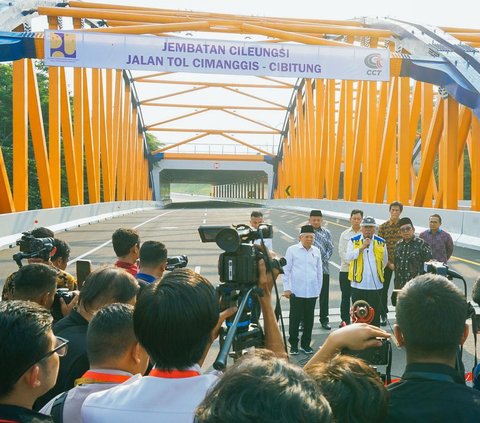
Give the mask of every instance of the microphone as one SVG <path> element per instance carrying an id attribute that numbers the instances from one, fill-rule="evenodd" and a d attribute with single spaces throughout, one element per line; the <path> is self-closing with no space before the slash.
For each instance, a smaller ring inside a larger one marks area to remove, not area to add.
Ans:
<path id="1" fill-rule="evenodd" d="M 365 248 L 366 251 L 368 251 L 370 246 L 370 244 L 368 244 Z M 371 242 L 371 238 L 364 238 L 364 240 L 370 240 Z"/>
<path id="2" fill-rule="evenodd" d="M 472 290 L 472 300 L 478 305 L 480 305 L 480 278 L 477 278 L 477 279 L 474 284 Z"/>

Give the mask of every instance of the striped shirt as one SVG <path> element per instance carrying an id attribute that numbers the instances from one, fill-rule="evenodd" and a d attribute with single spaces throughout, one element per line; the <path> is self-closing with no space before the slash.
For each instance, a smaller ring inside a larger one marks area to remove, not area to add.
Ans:
<path id="1" fill-rule="evenodd" d="M 319 229 L 315 229 L 314 246 L 318 248 L 321 254 L 322 260 L 323 274 L 329 274 L 329 260 L 333 253 L 334 246 L 333 243 L 330 231 L 328 229 L 320 227 Z"/>

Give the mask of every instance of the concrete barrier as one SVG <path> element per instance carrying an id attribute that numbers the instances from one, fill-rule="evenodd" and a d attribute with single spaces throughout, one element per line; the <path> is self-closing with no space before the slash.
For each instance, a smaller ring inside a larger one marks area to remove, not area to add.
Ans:
<path id="1" fill-rule="evenodd" d="M 414 225 L 417 234 L 428 228 L 429 216 L 436 213 L 442 217 L 442 228 L 451 234 L 455 245 L 480 251 L 480 212 L 404 206 L 402 217 L 410 217 Z M 230 199 L 214 198 L 217 200 L 232 201 L 255 205 L 262 204 L 268 208 L 274 208 L 295 210 L 307 213 L 312 209 L 320 209 L 327 217 L 349 220 L 351 209 L 362 209 L 365 215 L 373 216 L 380 225 L 389 218 L 389 204 L 384 204 L 353 202 L 338 200 L 300 199 L 263 200 L 245 199 Z"/>
<path id="2" fill-rule="evenodd" d="M 49 209 L 33 210 L 24 212 L 4 214 L 0 214 L 0 248 L 5 248 L 14 245 L 16 240 L 20 237 L 22 232 L 29 231 L 37 227 L 44 226 L 49 228 L 56 232 L 104 220 L 123 215 L 145 210 L 164 207 L 162 202 L 148 201 L 117 201 L 119 202 L 98 203 L 86 205 Z"/>

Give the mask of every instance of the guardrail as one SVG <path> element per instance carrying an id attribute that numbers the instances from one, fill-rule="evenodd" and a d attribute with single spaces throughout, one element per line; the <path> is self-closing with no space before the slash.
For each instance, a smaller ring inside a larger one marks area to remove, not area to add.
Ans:
<path id="1" fill-rule="evenodd" d="M 115 217 L 150 209 L 162 208 L 164 203 L 157 201 L 142 201 L 126 201 L 99 203 L 77 206 L 47 209 L 34 210 L 16 213 L 0 214 L 0 248 L 5 248 L 14 245 L 16 240 L 20 237 L 22 232 L 29 231 L 36 227 L 45 226 L 56 232 L 108 219 Z"/>
<path id="2" fill-rule="evenodd" d="M 430 215 L 437 213 L 442 217 L 442 228 L 450 233 L 456 246 L 468 248 L 476 250 L 480 250 L 480 212 L 405 206 L 402 215 L 404 217 L 410 217 L 415 226 L 416 234 L 428 229 L 428 220 Z M 351 209 L 360 209 L 364 211 L 364 215 L 369 215 L 374 217 L 379 224 L 383 223 L 389 216 L 389 204 L 381 204 L 343 201 L 339 200 L 297 199 L 262 200 L 246 199 L 229 199 L 215 198 L 218 200 L 233 201 L 251 204 L 260 204 L 268 208 L 275 208 L 296 210 L 303 211 L 307 214 L 311 209 L 321 209 L 324 215 L 333 218 L 344 219 L 349 220 Z"/>

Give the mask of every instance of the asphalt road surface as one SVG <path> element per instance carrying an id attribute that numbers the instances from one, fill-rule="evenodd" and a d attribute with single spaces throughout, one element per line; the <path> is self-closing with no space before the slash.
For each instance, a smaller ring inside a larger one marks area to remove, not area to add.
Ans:
<path id="1" fill-rule="evenodd" d="M 132 227 L 138 230 L 142 240 L 159 240 L 167 245 L 169 256 L 187 254 L 189 261 L 189 267 L 205 276 L 214 284 L 218 283 L 217 267 L 218 255 L 222 252 L 215 243 L 201 243 L 197 228 L 201 225 L 226 225 L 248 223 L 250 212 L 255 208 L 229 203 L 210 201 L 191 201 L 174 203 L 165 209 L 146 211 L 112 219 L 95 224 L 82 226 L 55 235 L 71 245 L 71 261 L 67 270 L 75 275 L 75 259 L 90 259 L 94 268 L 104 264 L 112 264 L 116 259 L 110 242 L 113 231 L 120 227 Z M 297 242 L 299 229 L 309 217 L 303 212 L 275 209 L 263 209 L 265 220 L 274 225 L 273 249 L 278 256 L 283 256 L 289 246 Z M 338 281 L 339 257 L 337 249 L 340 235 L 349 225 L 346 220 L 325 218 L 324 224 L 331 232 L 335 247 L 334 253 L 330 260 L 330 322 L 333 330 L 337 329 L 340 322 L 339 309 L 341 295 Z M 470 299 L 471 287 L 476 277 L 480 276 L 480 264 L 478 251 L 455 247 L 454 256 L 448 265 L 466 278 L 468 295 Z M 12 259 L 14 249 L 0 250 L 0 287 L 3 286 L 6 276 L 17 269 Z M 393 344 L 392 376 L 400 376 L 405 363 L 405 352 Z M 321 328 L 318 319 L 318 301 L 313 335 L 312 348 L 320 347 L 329 332 Z M 473 364 L 474 345 L 471 334 L 462 353 L 466 369 L 470 370 Z M 281 303 L 287 337 L 289 304 L 283 297 Z M 218 345 L 214 345 L 207 359 L 206 366 L 211 366 L 218 351 Z M 391 332 L 395 319 L 394 307 L 390 305 L 389 324 L 386 329 Z M 307 356 L 301 354 L 293 358 L 301 363 L 305 362 Z M 283 290 L 281 276 L 277 280 L 280 294 Z M 463 286 L 460 280 L 455 281 L 463 291 Z M 382 372 L 386 369 L 381 366 L 377 369 Z"/>

